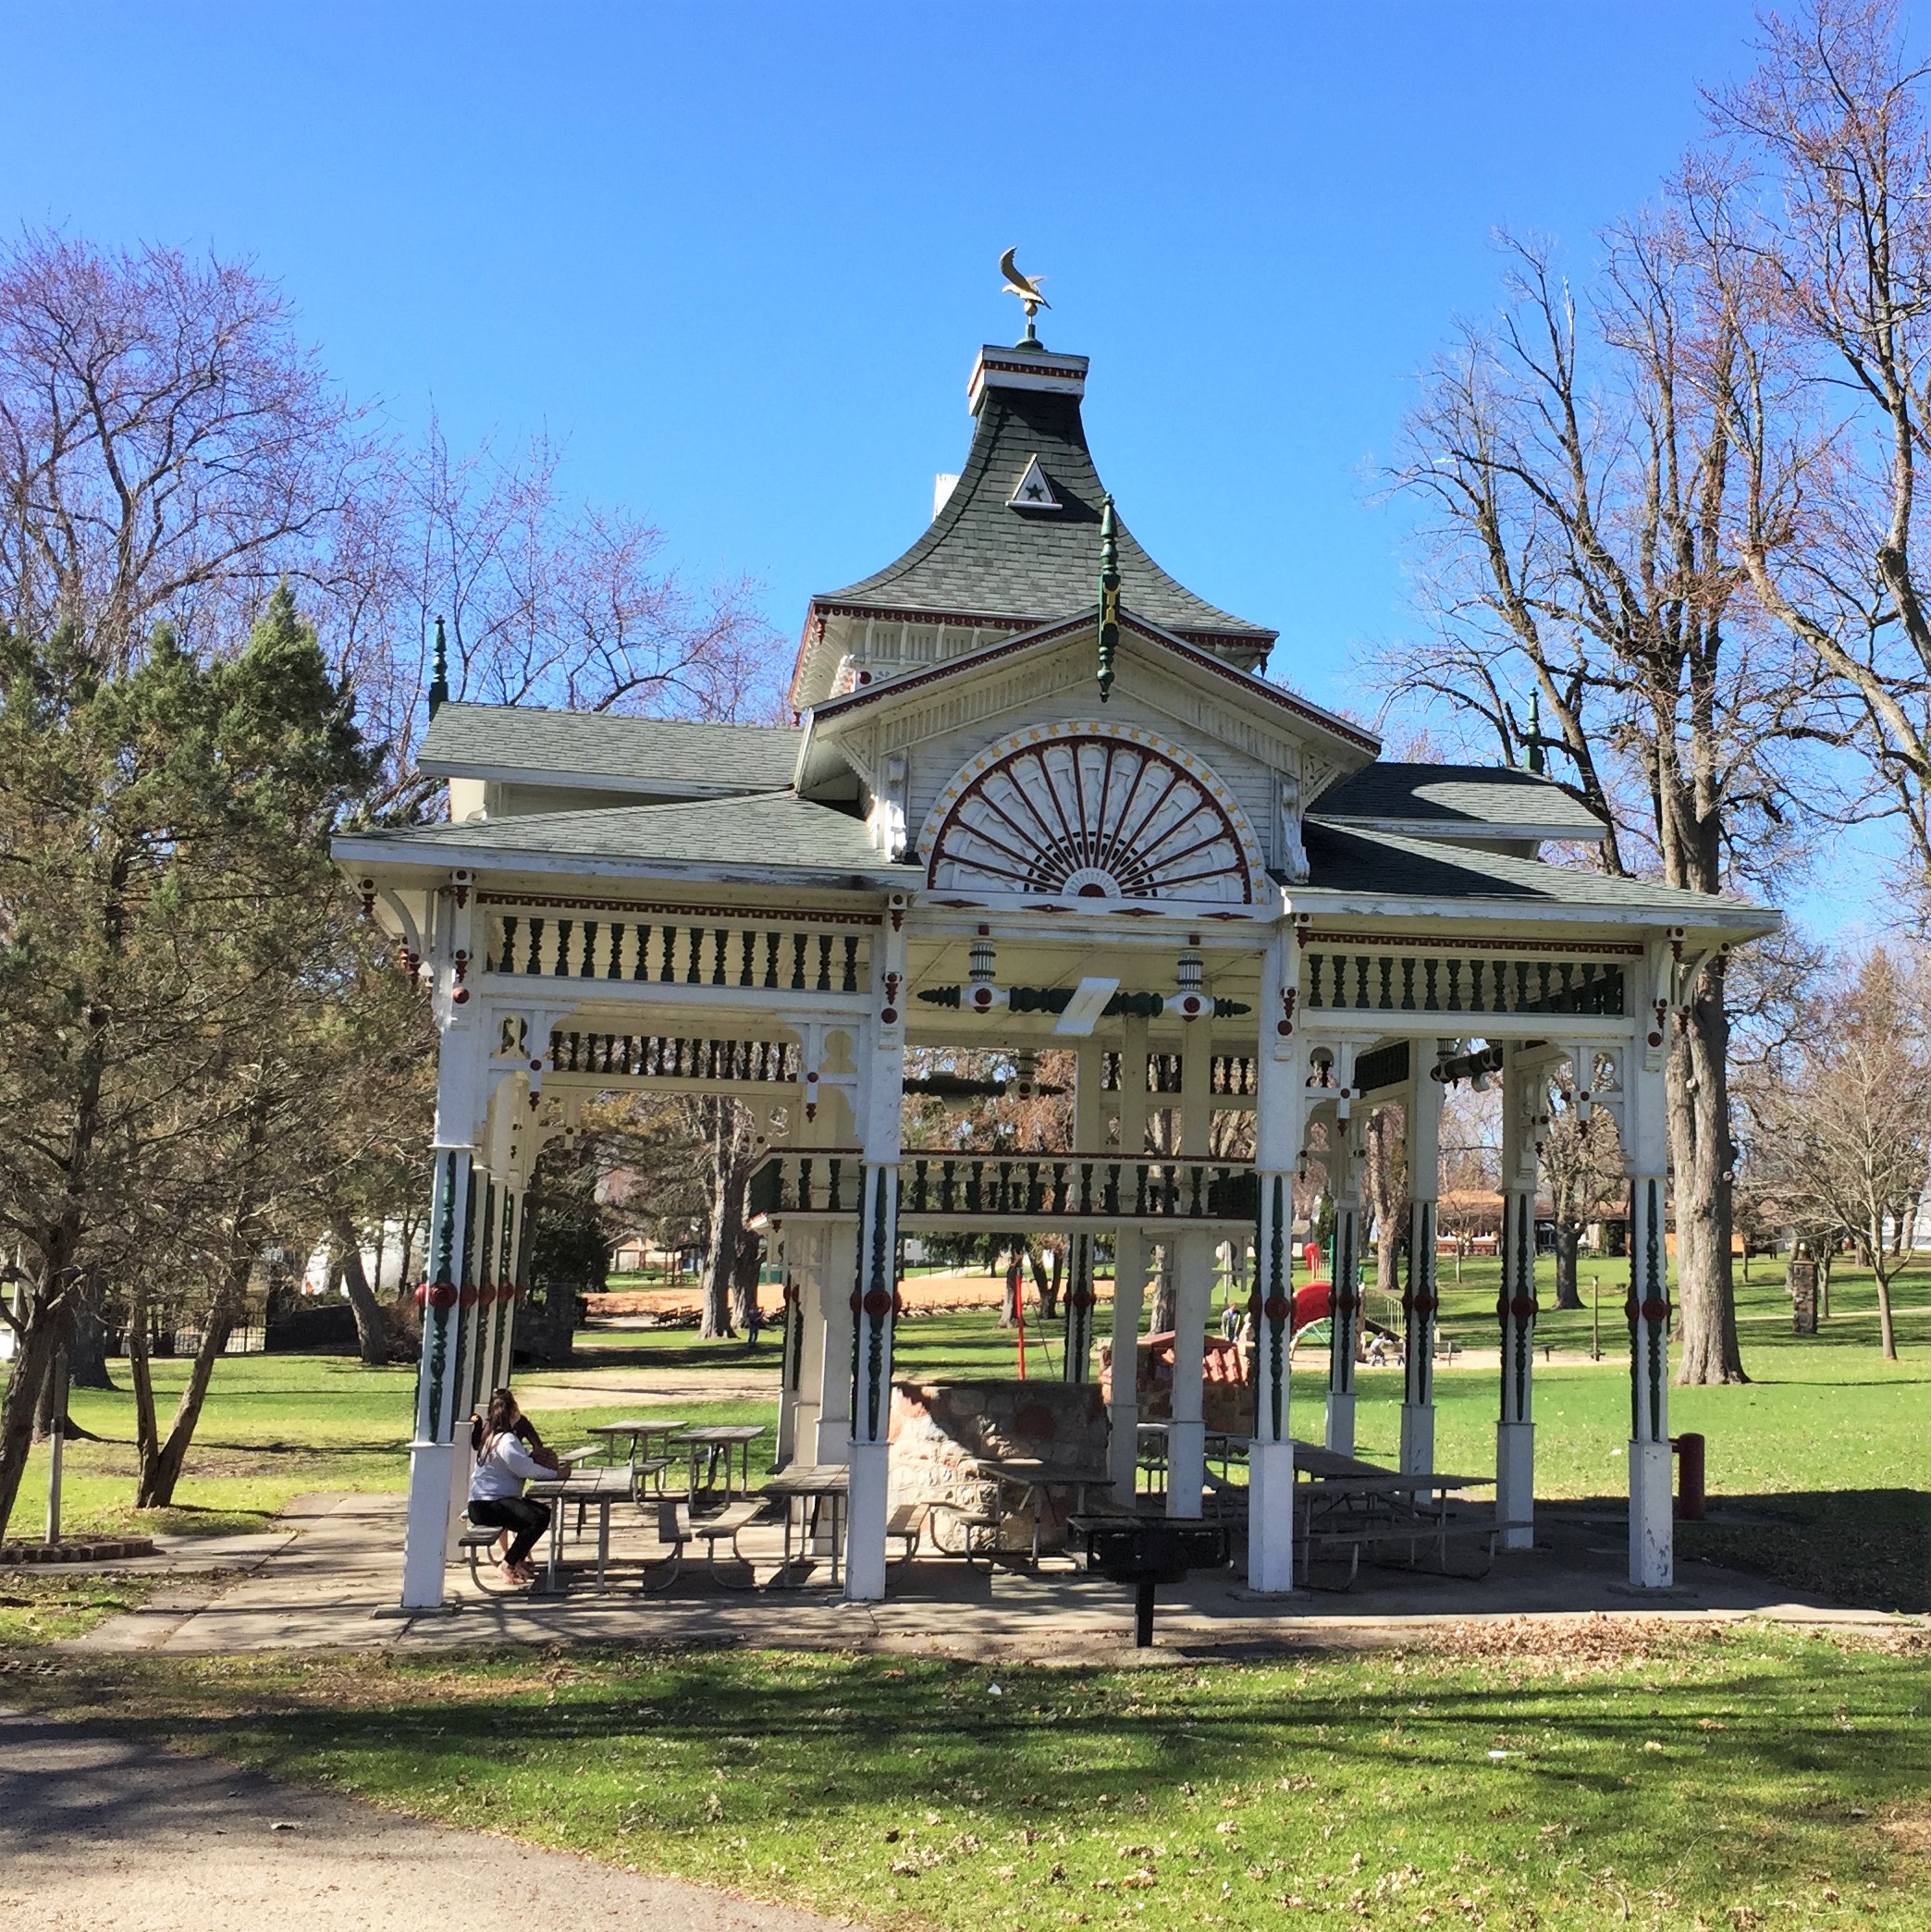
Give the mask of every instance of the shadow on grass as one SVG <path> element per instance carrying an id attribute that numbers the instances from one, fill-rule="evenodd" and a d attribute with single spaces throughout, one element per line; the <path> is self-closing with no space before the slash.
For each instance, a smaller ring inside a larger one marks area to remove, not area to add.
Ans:
<path id="1" fill-rule="evenodd" d="M 1715 1521 L 1677 1523 L 1677 1547 L 1681 1557 L 1702 1557 L 1750 1574 L 1772 1577 L 1854 1607 L 1913 1614 L 1931 1612 L 1931 1494 L 1901 1489 L 1768 1492 L 1712 1500 Z M 1750 1520 L 1727 1524 L 1722 1518 L 1731 1507 Z"/>
<path id="2" fill-rule="evenodd" d="M 1857 1658 L 1821 1644 L 1767 1657 L 1708 1655 L 1681 1681 L 1661 1658 L 1577 1679 L 1445 1663 L 1391 1676 L 1391 1659 L 1320 1669 L 1213 1667 L 1150 1672 L 976 1667 L 916 1660 L 578 1654 L 567 1667 L 471 1655 L 438 1659 L 434 1687 L 401 1670 L 342 1684 L 255 1676 L 241 1685 L 123 1682 L 127 1706 L 101 1727 L 143 1749 L 164 1744 L 239 1756 L 275 1771 L 344 1783 L 451 1820 L 564 1839 L 607 1854 L 625 1833 L 662 1834 L 665 1846 L 752 1831 L 865 1845 L 849 1884 L 894 1857 L 878 1826 L 929 1827 L 990 1832 L 1057 1822 L 1067 1866 L 1119 1869 L 1112 1845 L 1081 1842 L 1079 1825 L 1139 1835 L 1212 1833 L 1228 1783 L 1271 1846 L 1340 1868 L 1357 1847 L 1392 1862 L 1384 1820 L 1493 1857 L 1536 1841 L 1538 1820 L 1559 1820 L 1637 1885 L 1667 1881 L 1720 1907 L 1728 1896 L 1720 1875 L 1676 1864 L 1702 1807 L 1718 1806 L 1727 1830 L 1749 1835 L 1757 1877 L 1853 1865 L 1867 1853 L 1850 1821 L 1920 1796 L 1931 1771 L 1931 1742 L 1908 1708 L 1922 1693 L 1922 1667 Z M 117 1834 L 161 1834 L 170 1824 L 162 1808 L 117 1815 Z M 1352 1838 L 1347 1805 L 1364 1807 Z"/>

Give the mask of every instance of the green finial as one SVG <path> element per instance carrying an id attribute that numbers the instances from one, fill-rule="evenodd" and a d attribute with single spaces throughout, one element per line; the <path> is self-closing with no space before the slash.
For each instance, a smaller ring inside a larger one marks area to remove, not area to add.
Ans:
<path id="1" fill-rule="evenodd" d="M 1526 769 L 1536 776 L 1544 774 L 1545 768 L 1540 721 L 1539 691 L 1531 688 L 1528 729 L 1525 736 L 1526 745 Z"/>
<path id="2" fill-rule="evenodd" d="M 427 696 L 429 716 L 434 718 L 441 705 L 449 699 L 447 648 L 444 619 L 439 614 L 435 621 L 435 639 L 432 679 Z"/>
<path id="3" fill-rule="evenodd" d="M 1102 703 L 1108 701 L 1114 678 L 1113 662 L 1118 635 L 1120 575 L 1118 566 L 1117 530 L 1113 498 L 1108 495 L 1103 498 L 1098 646 L 1098 677 Z"/>

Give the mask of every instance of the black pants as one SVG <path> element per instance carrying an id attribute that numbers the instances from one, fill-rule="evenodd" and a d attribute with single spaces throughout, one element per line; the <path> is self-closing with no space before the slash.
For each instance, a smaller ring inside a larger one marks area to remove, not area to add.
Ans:
<path id="1" fill-rule="evenodd" d="M 523 1563 L 551 1521 L 551 1509 L 547 1505 L 523 1496 L 490 1499 L 472 1499 L 468 1506 L 468 1519 L 476 1526 L 500 1528 L 513 1532 L 507 1560 L 512 1564 Z"/>

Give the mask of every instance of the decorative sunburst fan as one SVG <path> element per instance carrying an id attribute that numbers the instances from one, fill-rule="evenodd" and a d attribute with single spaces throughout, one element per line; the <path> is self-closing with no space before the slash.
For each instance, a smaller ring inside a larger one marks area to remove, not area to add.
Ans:
<path id="1" fill-rule="evenodd" d="M 937 888 L 1104 899 L 1173 899 L 1251 902 L 1259 864 L 1250 832 L 1215 781 L 1177 750 L 1156 745 L 1146 733 L 1102 726 L 1081 726 L 1035 737 L 967 768 L 941 797 L 929 840 L 929 881 Z"/>

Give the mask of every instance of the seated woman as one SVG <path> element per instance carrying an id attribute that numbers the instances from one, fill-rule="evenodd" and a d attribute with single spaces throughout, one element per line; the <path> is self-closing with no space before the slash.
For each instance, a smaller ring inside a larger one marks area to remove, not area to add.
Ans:
<path id="1" fill-rule="evenodd" d="M 483 1424 L 483 1436 L 469 1490 L 468 1517 L 474 1525 L 506 1530 L 512 1539 L 498 1567 L 508 1581 L 524 1584 L 535 1581 L 536 1572 L 528 1560 L 532 1550 L 551 1521 L 550 1507 L 523 1495 L 524 1483 L 555 1475 L 560 1466 L 554 1451 L 539 1446 L 532 1452 L 520 1438 L 521 1411 L 510 1391 L 501 1387 L 491 1394 Z"/>

